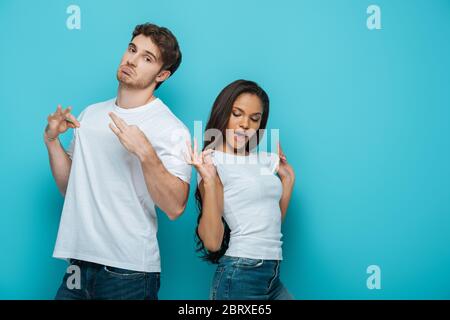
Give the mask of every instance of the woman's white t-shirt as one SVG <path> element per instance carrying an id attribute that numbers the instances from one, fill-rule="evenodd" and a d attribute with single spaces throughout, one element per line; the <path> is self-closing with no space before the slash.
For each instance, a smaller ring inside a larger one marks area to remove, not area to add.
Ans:
<path id="1" fill-rule="evenodd" d="M 240 156 L 215 150 L 212 154 L 212 159 L 224 188 L 224 209 L 223 216 L 231 231 L 229 245 L 225 255 L 236 257 L 271 260 L 282 260 L 282 253 L 281 212 L 279 204 L 282 193 L 282 184 L 276 173 L 280 159 L 276 153 L 258 152 L 251 153 L 247 156 Z M 197 173 L 197 183 L 201 182 L 201 176 Z"/>
<path id="2" fill-rule="evenodd" d="M 183 155 L 187 149 L 185 140 L 190 138 L 189 131 L 180 120 L 176 118 L 166 105 L 158 98 L 143 106 L 130 109 L 119 108 L 113 99 L 87 107 L 79 117 L 80 127 L 74 130 L 74 137 L 67 151 L 72 160 L 72 164 L 56 243 L 53 256 L 64 259 L 73 258 L 125 269 L 149 272 L 160 272 L 160 257 L 157 236 L 157 217 L 154 203 L 147 189 L 140 162 L 136 156 L 127 151 L 109 127 L 112 121 L 108 113 L 113 112 L 131 125 L 137 125 L 146 135 L 166 169 L 173 175 L 189 183 L 191 174 L 191 167 L 184 159 Z"/>

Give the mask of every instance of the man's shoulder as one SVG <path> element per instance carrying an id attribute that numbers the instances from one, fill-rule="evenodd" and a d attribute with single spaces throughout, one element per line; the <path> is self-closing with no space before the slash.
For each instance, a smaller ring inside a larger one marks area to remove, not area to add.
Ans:
<path id="1" fill-rule="evenodd" d="M 113 105 L 116 98 L 112 98 L 104 101 L 94 103 L 89 105 L 83 109 L 81 113 L 84 114 L 88 112 L 103 110 L 107 109 L 111 107 L 111 105 Z"/>
<path id="2" fill-rule="evenodd" d="M 160 111 L 159 115 L 163 125 L 165 129 L 170 130 L 175 130 L 189 134 L 189 130 L 185 124 L 175 115 L 172 111 L 159 97 L 157 102 L 159 106 Z"/>

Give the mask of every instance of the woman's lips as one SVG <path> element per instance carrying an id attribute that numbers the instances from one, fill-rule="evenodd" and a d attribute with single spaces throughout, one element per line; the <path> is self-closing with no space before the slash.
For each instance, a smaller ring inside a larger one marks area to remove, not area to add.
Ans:
<path id="1" fill-rule="evenodd" d="M 235 133 L 234 136 L 235 140 L 240 141 L 245 141 L 247 137 L 246 134 L 242 133 Z"/>

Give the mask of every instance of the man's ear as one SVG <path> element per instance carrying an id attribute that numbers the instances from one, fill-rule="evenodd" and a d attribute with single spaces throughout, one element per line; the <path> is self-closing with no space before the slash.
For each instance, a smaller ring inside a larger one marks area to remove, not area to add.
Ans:
<path id="1" fill-rule="evenodd" d="M 171 73 L 169 70 L 164 70 L 160 72 L 157 76 L 155 80 L 156 80 L 156 82 L 160 83 L 164 81 L 168 78 L 170 77 Z"/>

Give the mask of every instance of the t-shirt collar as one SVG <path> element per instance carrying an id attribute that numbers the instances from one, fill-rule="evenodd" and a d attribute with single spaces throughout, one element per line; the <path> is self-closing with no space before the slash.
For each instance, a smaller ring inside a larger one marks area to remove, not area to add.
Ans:
<path id="1" fill-rule="evenodd" d="M 149 109 L 156 105 L 157 105 L 157 103 L 160 99 L 156 97 L 156 98 L 144 105 L 132 108 L 124 108 L 120 107 L 116 104 L 117 98 L 117 97 L 113 99 L 113 101 L 114 111 L 120 113 L 134 113 L 148 110 Z"/>

